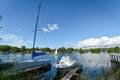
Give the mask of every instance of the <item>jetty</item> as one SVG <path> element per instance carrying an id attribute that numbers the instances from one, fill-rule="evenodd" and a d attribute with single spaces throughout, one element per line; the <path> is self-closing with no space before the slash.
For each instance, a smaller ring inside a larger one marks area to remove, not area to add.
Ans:
<path id="1" fill-rule="evenodd" d="M 118 62 L 120 62 L 120 54 L 110 54 L 110 57 L 111 61 Z"/>
<path id="2" fill-rule="evenodd" d="M 116 71 L 119 67 L 120 69 L 120 54 L 110 54 L 111 64 L 112 69 Z"/>
<path id="3" fill-rule="evenodd" d="M 12 67 L 12 68 L 4 70 L 2 70 L 3 77 L 4 76 L 6 76 L 2 79 L 6 80 L 8 79 L 11 80 L 16 80 L 17 77 L 17 80 L 29 80 L 33 79 L 34 80 L 35 77 L 38 76 L 39 76 L 44 73 L 50 70 L 51 70 L 51 65 L 50 61 L 44 60 L 46 61 L 42 61 L 30 62 L 24 62 L 14 63 Z M 8 63 L 7 64 L 8 66 Z"/>
<path id="4" fill-rule="evenodd" d="M 78 79 L 80 76 L 80 74 L 82 70 L 82 65 L 80 63 L 80 65 L 74 68 L 67 73 L 61 80 L 78 80 Z"/>

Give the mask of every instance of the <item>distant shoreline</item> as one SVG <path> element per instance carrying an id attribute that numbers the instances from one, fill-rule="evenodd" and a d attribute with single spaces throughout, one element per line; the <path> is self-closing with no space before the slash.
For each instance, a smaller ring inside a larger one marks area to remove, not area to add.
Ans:
<path id="1" fill-rule="evenodd" d="M 79 49 L 70 47 L 68 48 L 62 47 L 58 48 L 58 53 L 65 53 L 63 54 L 68 53 L 78 53 L 82 54 L 90 52 L 90 53 L 94 53 L 98 54 L 102 52 L 107 53 L 120 53 L 120 47 L 116 46 L 117 47 L 103 48 L 93 48 L 87 49 L 77 48 Z M 15 54 L 19 53 L 26 54 L 32 53 L 32 50 L 34 49 L 30 48 L 25 48 L 27 47 L 23 45 L 23 46 L 20 47 L 22 48 L 15 47 L 17 46 L 4 45 L 0 45 L 0 54 L 3 54 L 1 53 L 6 54 L 12 54 L 10 53 Z M 43 48 L 36 47 L 35 49 L 36 51 L 40 51 L 52 54 L 53 53 L 54 53 L 56 49 L 50 49 L 49 47 Z"/>

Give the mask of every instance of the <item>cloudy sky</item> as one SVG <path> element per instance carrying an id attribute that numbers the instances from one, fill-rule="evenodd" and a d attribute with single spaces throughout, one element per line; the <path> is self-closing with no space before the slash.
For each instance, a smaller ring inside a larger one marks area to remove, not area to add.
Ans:
<path id="1" fill-rule="evenodd" d="M 0 26 L 4 26 L 3 27 L 0 31 L 0 36 L 2 39 L 0 42 L 0 44 L 7 44 L 20 47 L 25 44 L 28 47 L 32 47 L 33 39 L 34 32 L 38 6 L 39 2 L 42 4 L 40 12 L 40 17 L 38 27 L 37 37 L 36 42 L 36 47 L 45 47 L 56 48 L 64 46 L 67 47 L 92 47 L 96 46 L 99 47 L 109 45 L 119 45 L 120 43 L 120 0 L 0 0 L 0 13 L 3 13 L 3 17 L 1 21 L 0 22 Z"/>

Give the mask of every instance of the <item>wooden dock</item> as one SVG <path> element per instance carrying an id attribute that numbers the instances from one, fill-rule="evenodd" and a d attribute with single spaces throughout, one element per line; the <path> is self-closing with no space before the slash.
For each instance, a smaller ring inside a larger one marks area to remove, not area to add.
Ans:
<path id="1" fill-rule="evenodd" d="M 120 54 L 110 54 L 110 57 L 111 61 L 120 62 Z"/>
<path id="2" fill-rule="evenodd" d="M 80 76 L 80 74 L 82 70 L 82 65 L 80 64 L 79 66 L 69 71 L 61 80 L 78 80 L 78 79 Z"/>
<path id="3" fill-rule="evenodd" d="M 57 76 L 53 79 L 56 80 L 78 80 L 76 79 L 80 77 L 80 73 L 82 72 L 82 64 L 80 64 L 76 66 L 69 70 L 57 71 Z"/>
<path id="4" fill-rule="evenodd" d="M 115 71 L 119 68 L 120 68 L 120 54 L 110 54 L 111 64 L 112 69 Z"/>
<path id="5" fill-rule="evenodd" d="M 14 70 L 14 69 L 10 70 L 10 71 L 3 71 L 4 74 L 3 80 L 16 80 L 17 79 L 17 80 L 34 80 L 34 79 L 36 76 L 40 76 L 42 74 L 48 71 L 51 70 L 51 64 L 50 63 L 47 63 L 47 64 L 42 64 L 42 65 L 34 65 L 24 69 L 23 68 L 20 68 L 18 67 L 18 70 Z M 32 64 L 31 65 L 32 65 Z M 18 65 L 19 66 L 19 65 Z M 21 66 L 22 66 L 22 65 Z M 24 66 L 24 65 L 23 66 Z"/>

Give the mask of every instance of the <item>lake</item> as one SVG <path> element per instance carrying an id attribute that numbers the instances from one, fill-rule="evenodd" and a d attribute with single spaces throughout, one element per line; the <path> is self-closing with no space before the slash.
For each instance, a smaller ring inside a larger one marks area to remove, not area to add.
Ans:
<path id="1" fill-rule="evenodd" d="M 96 73 L 100 73 L 101 72 L 101 68 L 109 69 L 111 66 L 110 55 L 107 53 L 102 53 L 102 52 L 99 54 L 93 54 L 89 53 L 81 54 L 77 53 L 73 54 L 59 54 L 57 55 L 49 54 L 42 56 L 36 57 L 35 59 L 45 58 L 47 59 L 51 59 L 51 66 L 52 64 L 51 70 L 47 72 L 44 74 L 43 74 L 46 78 L 46 80 L 48 80 L 55 77 L 56 75 L 57 70 L 56 69 L 54 66 L 55 63 L 59 63 L 60 59 L 64 56 L 70 56 L 72 59 L 77 61 L 77 62 L 82 64 L 83 68 L 82 74 L 80 74 L 84 77 L 87 77 L 93 79 L 96 77 Z M 20 54 L 0 54 L 0 58 L 4 61 L 11 60 L 15 60 L 22 61 L 27 59 L 31 59 L 32 55 L 30 54 L 22 54 L 18 53 Z"/>

